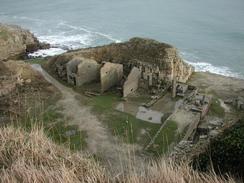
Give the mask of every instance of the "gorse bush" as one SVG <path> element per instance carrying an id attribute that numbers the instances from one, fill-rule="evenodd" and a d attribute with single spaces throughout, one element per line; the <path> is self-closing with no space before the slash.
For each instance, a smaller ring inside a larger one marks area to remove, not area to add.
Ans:
<path id="1" fill-rule="evenodd" d="M 234 175 L 244 177 L 244 169 L 243 171 L 244 165 L 244 120 L 242 119 L 233 126 L 224 131 L 224 133 L 218 137 L 213 140 L 210 144 L 209 149 L 205 152 L 196 157 L 194 161 L 194 167 L 201 170 L 201 171 L 205 171 L 209 170 L 210 167 L 213 167 L 216 172 L 221 174 L 230 173 Z"/>

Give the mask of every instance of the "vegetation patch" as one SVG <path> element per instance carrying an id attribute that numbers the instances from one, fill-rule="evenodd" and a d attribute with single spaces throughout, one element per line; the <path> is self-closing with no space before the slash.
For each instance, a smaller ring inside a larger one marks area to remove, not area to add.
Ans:
<path id="1" fill-rule="evenodd" d="M 25 60 L 26 63 L 33 64 L 38 64 L 43 65 L 47 63 L 48 59 L 42 58 L 32 58 L 34 59 L 29 59 Z"/>
<path id="2" fill-rule="evenodd" d="M 137 143 L 143 146 L 147 145 L 150 141 L 156 131 L 160 128 L 161 124 L 155 124 L 143 121 L 143 120 L 138 119 L 132 115 L 127 113 L 121 112 L 114 109 L 114 105 L 118 103 L 121 100 L 119 96 L 113 93 L 107 93 L 107 94 L 100 96 L 92 97 L 89 103 L 89 105 L 93 107 L 93 112 L 96 113 L 99 118 L 106 124 L 113 134 L 113 135 L 121 137 L 126 143 Z"/>
<path id="3" fill-rule="evenodd" d="M 180 137 L 177 130 L 178 128 L 176 121 L 168 120 L 156 139 L 155 140 L 151 147 L 147 150 L 150 152 L 156 155 L 160 155 L 164 154 L 168 152 L 171 144 L 179 141 L 179 137 Z M 157 132 L 158 131 L 155 131 L 155 135 Z"/>
<path id="4" fill-rule="evenodd" d="M 232 127 L 224 131 L 224 133 L 218 137 L 211 141 L 209 148 L 207 151 L 194 158 L 193 164 L 194 168 L 203 171 L 207 171 L 213 167 L 215 171 L 215 172 L 223 174 L 230 173 L 234 175 L 241 176 L 243 179 L 244 175 L 243 169 L 244 165 L 244 119 L 242 119 Z"/>
<path id="5" fill-rule="evenodd" d="M 225 111 L 223 107 L 222 107 L 220 102 L 217 98 L 213 98 L 212 102 L 210 107 L 209 114 L 217 117 L 224 117 L 225 113 Z"/>
<path id="6" fill-rule="evenodd" d="M 17 126 L 21 125 L 25 129 L 28 131 L 32 129 L 36 126 L 41 126 L 48 137 L 52 139 L 55 142 L 59 144 L 63 144 L 70 147 L 71 150 L 80 150 L 85 148 L 86 144 L 85 139 L 87 135 L 84 131 L 80 131 L 76 125 L 67 125 L 67 124 L 63 118 L 62 114 L 58 111 L 58 109 L 53 106 L 49 106 L 45 111 L 41 112 L 40 112 L 38 116 L 36 113 L 32 112 L 31 115 L 26 115 L 22 122 L 16 124 Z"/>

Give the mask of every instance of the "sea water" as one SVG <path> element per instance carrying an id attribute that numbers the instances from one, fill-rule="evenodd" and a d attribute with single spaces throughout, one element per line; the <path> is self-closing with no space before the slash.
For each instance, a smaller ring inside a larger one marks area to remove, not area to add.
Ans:
<path id="1" fill-rule="evenodd" d="M 208 71 L 224 75 L 244 78 L 244 0 L 238 0 L 149 0 L 61 0 L 0 0 L 0 23 L 17 24 L 29 29 L 42 41 L 50 43 L 54 48 L 35 53 L 33 56 L 44 56 L 60 54 L 67 50 L 87 47 L 107 44 L 113 42 L 118 42 L 125 41 L 135 36 L 155 39 L 162 42 L 166 42 L 178 48 L 180 53 L 185 60 L 196 67 L 196 71 Z"/>

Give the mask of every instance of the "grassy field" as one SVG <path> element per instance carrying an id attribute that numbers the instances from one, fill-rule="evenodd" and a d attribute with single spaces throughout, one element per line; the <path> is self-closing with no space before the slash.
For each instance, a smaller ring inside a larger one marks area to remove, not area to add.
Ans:
<path id="1" fill-rule="evenodd" d="M 223 118 L 221 117 L 224 117 L 225 113 L 225 111 L 223 107 L 221 106 L 220 102 L 217 98 L 213 98 L 212 101 L 209 111 L 210 111 L 209 114 L 213 116 L 219 117 Z"/>
<path id="2" fill-rule="evenodd" d="M 32 129 L 37 126 L 42 127 L 47 136 L 55 142 L 59 144 L 63 144 L 68 147 L 69 146 L 71 150 L 80 150 L 86 148 L 86 140 L 85 142 L 86 134 L 84 131 L 79 131 L 77 126 L 73 125 L 68 125 L 68 119 L 64 119 L 62 113 L 62 109 L 60 109 L 55 106 L 60 96 L 61 95 L 57 94 L 49 98 L 48 101 L 41 101 L 37 98 L 33 99 L 28 99 L 26 102 L 26 112 L 23 116 L 20 123 L 19 122 L 14 125 L 23 127 L 24 129 L 28 131 Z"/>
<path id="3" fill-rule="evenodd" d="M 174 143 L 178 142 L 178 141 L 180 137 L 178 133 L 177 132 L 178 127 L 176 122 L 174 121 L 170 121 L 170 120 L 165 123 L 167 123 L 164 128 L 163 128 L 158 136 L 155 140 L 153 145 L 147 150 L 150 152 L 151 152 L 156 155 L 159 155 L 167 153 L 170 149 L 169 149 L 171 144 Z"/>
<path id="4" fill-rule="evenodd" d="M 44 58 L 32 58 L 34 59 L 29 59 L 25 60 L 26 63 L 33 64 L 38 64 L 42 65 L 46 63 L 47 63 L 48 59 Z"/>
<path id="5" fill-rule="evenodd" d="M 122 138 L 124 142 L 129 143 L 138 143 L 144 147 L 150 142 L 153 137 L 157 132 L 161 125 L 162 124 L 155 124 L 151 123 L 138 119 L 132 115 L 127 113 L 121 112 L 114 109 L 114 106 L 121 100 L 119 96 L 113 93 L 108 93 L 101 96 L 97 96 L 90 99 L 88 105 L 92 106 L 94 113 L 104 122 L 114 135 Z M 175 122 L 170 122 L 161 132 L 159 136 L 156 140 L 154 145 L 151 145 L 155 148 L 149 148 L 148 152 L 158 155 L 164 154 L 168 150 L 168 146 L 177 139 L 175 132 L 177 130 L 177 126 Z"/>
<path id="6" fill-rule="evenodd" d="M 22 125 L 26 130 L 30 130 L 31 129 L 35 126 L 41 126 L 48 137 L 52 139 L 55 142 L 59 144 L 63 144 L 70 147 L 70 149 L 75 150 L 80 150 L 85 148 L 86 146 L 85 137 L 86 139 L 86 133 L 82 131 L 79 131 L 77 126 L 73 125 L 67 125 L 66 121 L 63 119 L 62 115 L 57 109 L 52 107 L 48 107 L 38 118 L 33 118 L 33 116 L 29 116 L 28 118 L 23 119 Z"/>

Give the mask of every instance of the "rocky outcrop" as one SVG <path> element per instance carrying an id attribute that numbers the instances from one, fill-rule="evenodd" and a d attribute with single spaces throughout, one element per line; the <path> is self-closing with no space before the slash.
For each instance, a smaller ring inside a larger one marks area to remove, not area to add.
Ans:
<path id="1" fill-rule="evenodd" d="M 12 25 L 8 25 L 0 24 L 0 48 L 1 46 L 0 53 L 0 61 L 17 58 L 25 55 L 26 53 L 35 51 L 39 49 L 44 47 L 48 47 L 48 45 L 43 44 L 39 43 L 39 42 L 35 36 L 29 31 L 18 26 Z"/>

